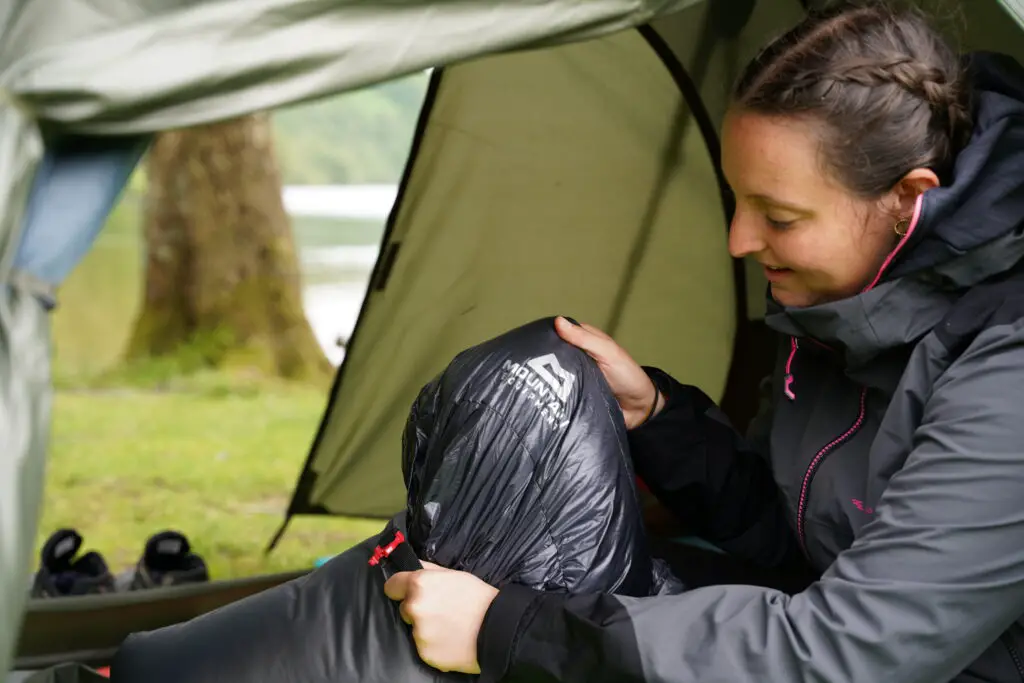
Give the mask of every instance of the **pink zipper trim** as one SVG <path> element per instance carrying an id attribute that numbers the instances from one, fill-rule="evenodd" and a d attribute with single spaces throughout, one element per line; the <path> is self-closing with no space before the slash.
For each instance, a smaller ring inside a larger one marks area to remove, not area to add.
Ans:
<path id="1" fill-rule="evenodd" d="M 919 221 L 922 212 L 924 192 L 917 197 L 911 221 L 906 233 L 900 240 L 894 249 L 886 258 L 875 277 L 868 286 L 863 289 L 862 293 L 866 292 L 876 286 L 884 272 L 911 237 Z"/>
<path id="2" fill-rule="evenodd" d="M 798 343 L 796 337 L 791 337 L 791 350 L 785 366 L 784 393 L 791 401 L 797 398 L 791 387 L 794 381 L 792 370 L 792 365 L 798 349 Z"/>
<path id="3" fill-rule="evenodd" d="M 859 412 L 856 421 L 847 431 L 818 451 L 806 470 L 802 483 L 797 512 L 797 533 L 799 542 L 806 555 L 805 519 L 806 508 L 810 484 L 815 472 L 826 455 L 852 437 L 862 426 L 865 416 L 866 387 L 861 391 Z M 924 192 L 917 197 L 911 221 L 906 233 L 886 258 L 873 280 L 861 292 L 867 292 L 877 285 L 885 271 L 910 239 L 919 222 L 923 206 Z M 786 366 L 786 373 L 784 391 L 789 400 L 795 400 L 795 395 L 790 388 L 793 382 L 791 367 L 797 348 L 796 338 L 791 338 L 791 351 Z"/>
<path id="4" fill-rule="evenodd" d="M 867 388 L 862 388 L 860 398 L 858 415 L 854 423 L 848 430 L 818 451 L 806 470 L 802 483 L 797 512 L 797 534 L 800 545 L 806 555 L 805 520 L 806 508 L 811 480 L 820 464 L 827 454 L 851 438 L 862 426 L 865 418 L 866 398 Z"/>

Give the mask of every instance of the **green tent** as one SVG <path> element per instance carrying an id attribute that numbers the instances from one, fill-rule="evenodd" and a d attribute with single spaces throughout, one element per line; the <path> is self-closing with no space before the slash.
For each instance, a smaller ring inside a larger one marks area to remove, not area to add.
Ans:
<path id="1" fill-rule="evenodd" d="M 62 282 L 88 249 L 154 132 L 299 103 L 436 66 L 409 159 L 358 323 L 288 513 L 386 516 L 403 506 L 398 456 L 402 423 L 417 389 L 462 349 L 531 318 L 563 312 L 605 327 L 644 362 L 660 365 L 718 398 L 739 425 L 750 417 L 772 349 L 761 318 L 764 281 L 725 252 L 729 204 L 717 165 L 717 134 L 730 81 L 759 44 L 803 16 L 806 0 L 396 0 L 386 3 L 363 0 L 10 0 L 0 6 L 0 261 L 0 427 L 0 673 L 12 666 L 43 665 L 70 658 L 100 662 L 127 632 L 180 620 L 289 577 L 214 583 L 199 589 L 27 604 L 28 573 L 43 479 L 50 409 L 48 313 Z M 968 25 L 964 45 L 1024 54 L 1024 0 L 961 0 Z"/>
<path id="2" fill-rule="evenodd" d="M 717 169 L 717 130 L 734 76 L 759 45 L 802 15 L 804 3 L 793 0 L 709 0 L 659 17 L 636 29 L 558 47 L 484 57 L 435 71 L 371 286 L 318 434 L 287 514 L 389 515 L 404 505 L 404 490 L 394 456 L 406 409 L 419 387 L 461 349 L 521 321 L 555 313 L 569 314 L 603 327 L 636 356 L 701 387 L 742 425 L 756 408 L 755 382 L 775 352 L 762 325 L 764 281 L 758 269 L 735 268 L 727 253 L 725 223 L 730 210 Z M 1024 56 L 1024 2 L 972 0 L 962 8 L 967 32 L 959 42 Z"/>

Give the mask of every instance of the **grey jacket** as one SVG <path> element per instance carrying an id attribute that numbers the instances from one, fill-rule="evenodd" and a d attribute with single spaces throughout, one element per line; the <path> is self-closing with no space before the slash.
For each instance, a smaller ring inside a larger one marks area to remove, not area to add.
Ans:
<path id="1" fill-rule="evenodd" d="M 636 469 L 660 499 L 726 550 L 771 567 L 792 552 L 801 552 L 822 575 L 806 590 L 793 596 L 753 586 L 712 586 L 670 597 L 564 596 L 505 586 L 489 611 L 477 644 L 484 681 L 725 683 L 770 682 L 872 683 L 1021 682 L 1024 676 L 1024 277 L 1016 275 L 1024 260 L 1024 69 L 1007 58 L 979 53 L 972 58 L 976 91 L 976 130 L 968 147 L 959 155 L 952 180 L 924 195 L 909 233 L 865 292 L 843 301 L 802 309 L 771 307 L 768 324 L 783 335 L 768 413 L 755 422 L 749 440 L 738 437 L 706 395 L 651 368 L 670 400 L 663 414 L 630 435 Z"/>

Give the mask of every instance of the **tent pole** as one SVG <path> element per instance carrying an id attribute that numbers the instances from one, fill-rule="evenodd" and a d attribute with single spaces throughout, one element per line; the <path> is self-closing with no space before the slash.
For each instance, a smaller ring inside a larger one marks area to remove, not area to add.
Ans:
<path id="1" fill-rule="evenodd" d="M 264 555 L 268 555 L 272 552 L 283 537 L 287 529 L 292 518 L 292 516 L 289 512 L 285 517 L 282 523 L 270 541 L 264 552 Z"/>
<path id="2" fill-rule="evenodd" d="M 678 115 L 667 140 L 662 167 L 630 256 L 622 282 L 618 290 L 606 328 L 607 333 L 614 337 L 621 322 L 625 307 L 633 288 L 637 272 L 647 249 L 657 212 L 670 177 L 682 161 L 681 144 L 691 118 L 696 119 L 717 177 L 728 219 L 730 215 L 727 194 L 718 156 L 718 141 L 714 126 L 701 100 L 700 87 L 706 78 L 711 59 L 718 42 L 719 32 L 715 28 L 716 14 L 709 9 L 705 15 L 694 62 L 696 79 L 691 76 L 670 48 L 651 26 L 645 25 L 638 29 L 658 56 L 676 83 L 682 96 Z"/>

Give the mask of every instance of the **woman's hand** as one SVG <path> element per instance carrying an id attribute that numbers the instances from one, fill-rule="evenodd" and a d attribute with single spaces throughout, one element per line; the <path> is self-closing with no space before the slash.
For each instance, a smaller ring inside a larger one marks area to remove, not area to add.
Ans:
<path id="1" fill-rule="evenodd" d="M 424 570 L 398 573 L 385 582 L 384 591 L 390 599 L 401 602 L 399 610 L 403 620 L 413 627 L 413 638 L 421 659 L 433 668 L 446 672 L 452 671 L 473 674 L 480 674 L 477 658 L 477 637 L 488 609 L 499 591 L 469 573 L 447 569 L 423 561 Z"/>
<path id="2" fill-rule="evenodd" d="M 664 399 L 642 367 L 631 358 L 629 354 L 608 335 L 599 329 L 587 324 L 575 325 L 562 316 L 555 319 L 555 328 L 561 338 L 584 351 L 596 361 L 611 389 L 623 413 L 627 429 L 632 429 L 643 423 L 649 412 L 653 401 L 658 401 L 652 416 L 661 410 L 664 404 Z"/>

